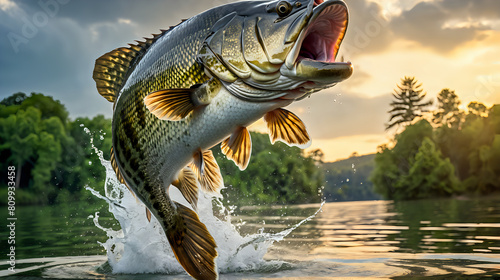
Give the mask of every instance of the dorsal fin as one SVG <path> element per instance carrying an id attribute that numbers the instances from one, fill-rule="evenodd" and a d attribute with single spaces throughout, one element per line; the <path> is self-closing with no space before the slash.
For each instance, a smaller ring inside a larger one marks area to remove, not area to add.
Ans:
<path id="1" fill-rule="evenodd" d="M 175 25 L 166 30 L 161 30 L 161 33 L 155 34 L 150 38 L 144 38 L 146 41 L 135 41 L 135 44 L 129 44 L 129 47 L 118 48 L 101 56 L 96 60 L 93 75 L 99 94 L 100 94 L 109 101 L 114 103 L 118 96 L 120 90 L 130 74 L 152 44 L 165 34 L 179 25 Z"/>

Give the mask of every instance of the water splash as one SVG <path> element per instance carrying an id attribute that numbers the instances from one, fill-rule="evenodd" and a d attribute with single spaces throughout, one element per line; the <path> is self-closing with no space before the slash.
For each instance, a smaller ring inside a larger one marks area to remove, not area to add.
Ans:
<path id="1" fill-rule="evenodd" d="M 174 274 L 183 273 L 183 269 L 176 259 L 160 224 L 153 215 L 151 222 L 147 222 L 145 206 L 122 184 L 118 181 L 109 161 L 104 159 L 102 151 L 95 148 L 91 139 L 92 147 L 98 156 L 102 165 L 106 170 L 106 179 L 103 195 L 90 187 L 86 187 L 93 195 L 107 202 L 109 206 L 109 210 L 121 226 L 121 230 L 114 230 L 100 225 L 98 212 L 92 217 L 96 227 L 106 232 L 108 240 L 100 244 L 104 247 L 107 253 L 108 261 L 113 273 L 124 273 L 128 274 L 145 273 L 159 273 Z M 262 228 L 258 233 L 244 236 L 240 235 L 237 229 L 231 222 L 231 213 L 233 209 L 227 209 L 219 197 L 212 197 L 200 192 L 198 204 L 198 214 L 201 220 L 207 227 L 217 244 L 218 255 L 216 262 L 219 272 L 224 273 L 250 271 L 278 271 L 291 266 L 284 261 L 272 260 L 264 260 L 264 256 L 273 243 L 280 241 L 302 224 L 314 218 L 321 210 L 324 204 L 314 214 L 288 229 L 274 234 L 264 233 Z M 176 188 L 170 187 L 170 195 L 173 200 L 189 205 Z M 214 215 L 214 205 L 219 211 L 218 215 Z M 87 128 L 85 131 L 90 134 Z"/>

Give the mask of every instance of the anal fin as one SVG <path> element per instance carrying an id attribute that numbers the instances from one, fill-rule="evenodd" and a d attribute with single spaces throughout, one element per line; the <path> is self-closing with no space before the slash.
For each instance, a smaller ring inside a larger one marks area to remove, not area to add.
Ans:
<path id="1" fill-rule="evenodd" d="M 178 188 L 186 200 L 188 201 L 195 211 L 197 210 L 198 194 L 198 187 L 196 179 L 196 176 L 192 170 L 186 167 L 180 171 L 179 175 L 177 180 L 171 184 Z"/>
<path id="2" fill-rule="evenodd" d="M 310 138 L 305 126 L 305 125 L 296 115 L 291 112 L 281 108 L 280 108 L 267 113 L 264 117 L 264 119 L 267 124 L 269 130 L 271 142 L 274 144 L 276 140 L 282 141 L 290 145 L 294 146 L 298 146 L 301 148 L 307 148 L 310 144 Z"/>
<path id="3" fill-rule="evenodd" d="M 223 186 L 223 179 L 218 165 L 215 159 L 211 150 L 204 151 L 198 150 L 193 156 L 193 161 L 190 166 L 197 176 L 201 186 L 202 190 L 205 192 L 218 194 Z"/>
<path id="4" fill-rule="evenodd" d="M 238 166 L 240 170 L 245 170 L 248 165 L 250 158 L 252 149 L 251 136 L 246 127 L 239 127 L 232 135 L 221 143 L 221 148 L 222 152 Z"/>
<path id="5" fill-rule="evenodd" d="M 167 238 L 176 257 L 179 262 L 189 275 L 196 279 L 218 279 L 218 274 L 215 262 L 217 254 L 215 241 L 203 223 L 201 223 L 196 213 L 190 209 L 176 202 L 177 209 L 180 215 L 179 219 L 175 224 L 172 230 L 166 232 Z"/>

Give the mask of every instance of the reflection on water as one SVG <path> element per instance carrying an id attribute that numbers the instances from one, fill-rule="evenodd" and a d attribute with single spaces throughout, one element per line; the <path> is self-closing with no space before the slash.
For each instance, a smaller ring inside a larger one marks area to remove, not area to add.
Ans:
<path id="1" fill-rule="evenodd" d="M 327 203 L 320 214 L 312 221 L 296 230 L 287 238 L 287 242 L 300 244 L 307 243 L 315 244 L 315 250 L 333 249 L 337 251 L 422 253 L 500 253 L 500 202 L 498 198 L 494 199 L 460 200 L 448 199 L 410 201 L 395 203 L 388 201 L 342 202 L 334 203 Z M 251 232 L 262 227 L 269 231 L 279 231 L 301 220 L 306 213 L 315 211 L 317 205 L 290 206 L 286 209 L 274 208 L 244 207 L 235 221 L 240 219 L 247 222 L 241 227 L 242 231 Z"/>
<path id="2" fill-rule="evenodd" d="M 313 220 L 297 229 L 281 243 L 275 245 L 269 254 L 268 258 L 279 258 L 292 262 L 303 262 L 308 264 L 302 270 L 303 276 L 331 276 L 331 273 L 345 277 L 384 277 L 393 278 L 413 276 L 426 276 L 445 277 L 461 275 L 500 278 L 500 209 L 500 198 L 489 198 L 464 200 L 448 199 L 409 201 L 396 203 L 389 201 L 374 201 L 327 203 L 320 214 Z M 246 207 L 240 210 L 238 218 L 247 222 L 241 226 L 242 231 L 251 232 L 263 227 L 266 231 L 275 232 L 297 222 L 306 214 L 316 210 L 316 204 L 284 207 Z M 335 268 L 329 271 L 326 267 Z"/>
<path id="3" fill-rule="evenodd" d="M 287 260 L 292 266 L 276 271 L 257 271 L 253 273 L 234 273 L 223 275 L 222 279 L 260 278 L 267 279 L 296 277 L 301 278 L 332 278 L 336 277 L 363 278 L 385 278 L 396 279 L 412 277 L 428 277 L 434 279 L 457 279 L 464 276 L 480 279 L 487 278 L 500 278 L 500 197 L 464 200 L 450 199 L 410 201 L 397 203 L 383 201 L 326 203 L 317 217 L 296 229 L 282 241 L 272 246 L 265 259 Z M 105 262 L 105 257 L 88 255 L 103 254 L 96 242 L 107 240 L 87 217 L 97 210 L 75 204 L 74 208 L 45 210 L 28 208 L 20 209 L 19 228 L 15 236 L 21 243 L 17 250 L 21 266 L 25 269 L 24 275 L 52 278 L 90 278 L 133 279 L 134 277 L 123 275 L 111 275 L 104 270 L 95 270 L 96 265 Z M 319 205 L 300 205 L 296 206 L 258 207 L 244 207 L 236 210 L 236 215 L 232 220 L 242 235 L 255 233 L 260 231 L 276 233 L 295 225 L 318 210 Z M 5 261 L 1 263 L 0 276 L 7 276 Z M 148 275 L 140 278 L 155 279 L 162 275 Z M 175 279 L 190 279 L 183 275 L 177 275 Z M 61 257 L 70 255 L 79 257 Z M 113 220 L 108 223 L 113 227 Z M 4 229 L 0 233 L 5 236 Z"/>

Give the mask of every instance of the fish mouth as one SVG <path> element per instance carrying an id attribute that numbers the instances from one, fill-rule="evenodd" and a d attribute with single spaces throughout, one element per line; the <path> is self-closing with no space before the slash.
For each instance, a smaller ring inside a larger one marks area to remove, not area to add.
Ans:
<path id="1" fill-rule="evenodd" d="M 325 0 L 314 0 L 309 6 L 302 20 L 307 20 L 307 24 L 303 27 L 298 36 L 294 46 L 288 55 L 284 64 L 280 70 L 283 75 L 290 77 L 309 81 L 318 84 L 327 85 L 340 82 L 348 78 L 352 75 L 353 69 L 350 62 L 336 61 L 337 54 L 346 32 L 348 23 L 348 9 L 346 5 L 343 1 L 339 0 L 323 1 Z"/>

